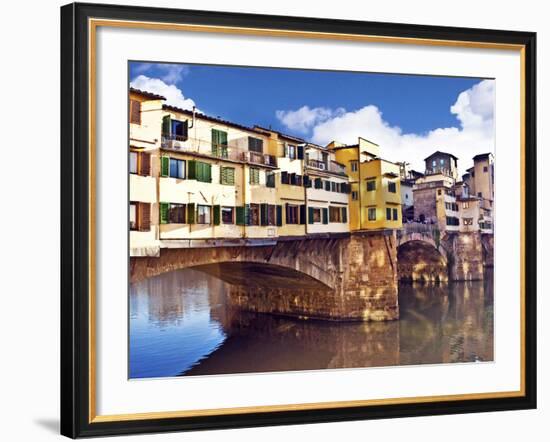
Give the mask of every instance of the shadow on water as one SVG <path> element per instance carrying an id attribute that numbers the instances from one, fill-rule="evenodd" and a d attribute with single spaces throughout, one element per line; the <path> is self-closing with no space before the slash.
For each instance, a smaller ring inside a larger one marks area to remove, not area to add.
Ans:
<path id="1" fill-rule="evenodd" d="M 493 294 L 492 275 L 488 274 L 485 281 L 438 284 L 399 284 L 400 320 L 380 323 L 334 322 L 297 319 L 239 311 L 228 307 L 225 302 L 225 285 L 218 279 L 195 270 L 187 269 L 161 275 L 131 286 L 130 297 L 130 378 L 260 372 L 404 365 L 411 364 L 489 361 L 493 359 Z"/>

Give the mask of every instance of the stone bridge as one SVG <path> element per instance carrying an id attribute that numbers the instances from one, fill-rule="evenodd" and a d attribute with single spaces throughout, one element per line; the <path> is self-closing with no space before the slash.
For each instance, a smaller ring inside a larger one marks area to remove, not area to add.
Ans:
<path id="1" fill-rule="evenodd" d="M 483 280 L 485 267 L 493 267 L 493 235 L 476 232 L 441 232 L 437 225 L 427 225 L 418 223 L 404 224 L 403 229 L 397 232 L 397 263 L 399 280 L 410 281 L 428 281 L 437 282 L 475 280 Z"/>
<path id="2" fill-rule="evenodd" d="M 159 257 L 132 257 L 130 261 L 130 278 L 132 282 L 177 269 L 192 268 L 214 275 L 228 284 L 229 299 L 232 304 L 245 310 L 310 318 L 338 320 L 390 320 L 398 318 L 397 280 L 397 248 L 395 231 L 389 230 L 373 233 L 349 234 L 336 237 L 280 241 L 268 246 L 241 246 L 223 245 L 215 247 L 173 248 L 162 248 Z"/>
<path id="3" fill-rule="evenodd" d="M 193 268 L 215 276 L 227 283 L 229 302 L 240 309 L 257 312 L 333 320 L 369 321 L 398 319 L 398 280 L 445 282 L 452 280 L 479 280 L 484 278 L 484 267 L 492 265 L 492 237 L 484 237 L 478 233 L 441 233 L 432 225 L 405 225 L 403 229 L 356 233 L 320 238 L 309 238 L 275 241 L 270 245 L 238 244 L 223 242 L 205 243 L 200 247 L 162 248 L 159 257 L 132 257 L 130 261 L 130 278 L 132 282 L 182 268 Z"/>

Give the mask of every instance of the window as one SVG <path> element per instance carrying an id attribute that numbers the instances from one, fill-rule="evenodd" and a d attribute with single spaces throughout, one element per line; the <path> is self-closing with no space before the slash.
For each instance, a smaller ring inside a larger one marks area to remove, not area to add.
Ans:
<path id="1" fill-rule="evenodd" d="M 145 152 L 140 152 L 130 151 L 130 161 L 129 170 L 131 174 L 138 174 L 144 176 L 149 176 L 151 173 L 151 165 L 150 154 Z"/>
<path id="2" fill-rule="evenodd" d="M 290 159 L 296 159 L 297 157 L 297 150 L 295 145 L 289 145 L 291 144 L 287 145 L 287 157 Z"/>
<path id="3" fill-rule="evenodd" d="M 473 225 L 473 218 L 463 218 L 463 223 L 464 225 L 469 226 Z"/>
<path id="4" fill-rule="evenodd" d="M 444 165 L 445 163 L 445 161 L 442 157 L 440 160 L 440 165 Z"/>
<path id="5" fill-rule="evenodd" d="M 235 168 L 229 167 L 221 167 L 220 170 L 220 183 L 224 185 L 234 185 L 235 183 Z"/>
<path id="6" fill-rule="evenodd" d="M 198 205 L 197 208 L 197 223 L 200 224 L 210 224 L 211 222 L 211 208 L 210 206 L 202 205 Z"/>
<path id="7" fill-rule="evenodd" d="M 324 186 L 326 191 L 330 191 L 331 189 L 331 182 L 329 181 L 324 181 Z"/>
<path id="8" fill-rule="evenodd" d="M 185 222 L 185 205 L 183 204 L 170 204 L 169 209 L 169 223 L 174 224 L 184 224 Z"/>
<path id="9" fill-rule="evenodd" d="M 289 184 L 289 176 L 288 172 L 284 171 L 282 171 L 281 174 L 281 184 Z"/>
<path id="10" fill-rule="evenodd" d="M 263 153 L 263 140 L 261 139 L 256 138 L 252 137 L 248 137 L 248 150 L 251 151 L 259 153 Z"/>
<path id="11" fill-rule="evenodd" d="M 139 173 L 138 172 L 138 153 L 136 152 L 131 151 L 130 154 L 130 173 L 135 174 Z"/>
<path id="12" fill-rule="evenodd" d="M 352 172 L 357 172 L 358 170 L 358 161 L 354 160 L 352 161 L 350 161 L 350 167 Z"/>
<path id="13" fill-rule="evenodd" d="M 446 217 L 446 224 L 450 226 L 458 226 L 459 224 L 459 219 L 455 217 Z"/>
<path id="14" fill-rule="evenodd" d="M 481 198 L 482 196 L 482 192 L 478 192 L 477 195 L 477 196 Z"/>
<path id="15" fill-rule="evenodd" d="M 405 195 L 405 199 L 408 199 L 408 196 L 410 195 L 406 194 Z"/>
<path id="16" fill-rule="evenodd" d="M 211 133 L 212 139 L 212 154 L 217 157 L 228 158 L 228 149 L 227 132 L 215 129 L 212 129 Z"/>
<path id="17" fill-rule="evenodd" d="M 298 224 L 299 222 L 298 215 L 299 217 L 299 207 L 296 205 L 287 204 L 286 207 L 286 223 L 289 224 Z"/>
<path id="18" fill-rule="evenodd" d="M 323 187 L 323 182 L 321 178 L 315 178 L 314 183 L 314 188 L 318 189 L 322 189 Z"/>
<path id="19" fill-rule="evenodd" d="M 250 204 L 249 209 L 249 220 L 248 225 L 259 225 L 260 223 L 260 208 L 259 204 Z"/>
<path id="20" fill-rule="evenodd" d="M 336 192 L 337 190 L 336 184 L 335 182 L 331 182 L 331 190 L 332 192 Z"/>
<path id="21" fill-rule="evenodd" d="M 393 220 L 396 221 L 398 220 L 398 212 L 397 208 L 393 208 L 392 210 L 393 214 Z"/>
<path id="22" fill-rule="evenodd" d="M 322 222 L 321 213 L 322 212 L 320 208 L 310 208 L 310 222 L 313 223 L 320 223 Z"/>
<path id="23" fill-rule="evenodd" d="M 367 191 L 375 191 L 376 189 L 376 181 L 374 180 L 370 180 L 368 181 L 367 182 Z"/>
<path id="24" fill-rule="evenodd" d="M 355 201 L 359 200 L 358 199 L 358 191 L 351 191 L 351 199 Z"/>
<path id="25" fill-rule="evenodd" d="M 130 116 L 129 114 L 130 123 L 135 124 L 141 124 L 141 104 L 139 101 L 130 99 L 130 104 Z"/>
<path id="26" fill-rule="evenodd" d="M 233 224 L 234 222 L 234 208 L 232 207 L 222 207 L 221 210 L 221 215 L 222 223 L 225 224 Z"/>
<path id="27" fill-rule="evenodd" d="M 394 182 L 388 182 L 388 191 L 392 193 L 396 193 L 396 183 Z"/>
<path id="28" fill-rule="evenodd" d="M 186 204 L 170 203 L 161 202 L 159 206 L 160 210 L 160 224 L 186 224 Z"/>
<path id="29" fill-rule="evenodd" d="M 188 138 L 188 124 L 187 120 L 183 121 L 177 120 L 171 120 L 171 138 L 180 141 L 186 141 Z"/>
<path id="30" fill-rule="evenodd" d="M 136 202 L 130 202 L 129 207 L 129 226 L 130 230 L 137 231 L 150 231 L 151 223 L 151 218 L 150 213 L 151 205 L 150 203 Z"/>
<path id="31" fill-rule="evenodd" d="M 260 169 L 256 168 L 250 168 L 249 173 L 249 180 L 250 184 L 259 184 L 260 182 Z"/>
<path id="32" fill-rule="evenodd" d="M 172 158 L 170 158 L 169 163 L 169 176 L 173 178 L 185 179 L 185 160 L 180 160 Z"/>
<path id="33" fill-rule="evenodd" d="M 376 219 L 376 208 L 368 208 L 368 220 L 371 221 L 375 221 Z"/>
<path id="34" fill-rule="evenodd" d="M 483 172 L 488 172 L 488 167 L 486 166 L 483 167 Z"/>
<path id="35" fill-rule="evenodd" d="M 469 203 L 467 202 L 463 202 L 462 207 L 464 209 L 468 209 L 469 207 Z"/>
<path id="36" fill-rule="evenodd" d="M 271 188 L 275 188 L 275 174 L 272 172 L 270 172 L 266 174 L 266 186 Z"/>
<path id="37" fill-rule="evenodd" d="M 197 161 L 195 160 L 188 160 L 188 179 L 196 179 L 197 181 L 209 183 L 212 182 L 211 164 Z"/>
<path id="38" fill-rule="evenodd" d="M 438 196 L 442 195 L 442 190 L 440 189 L 437 190 L 437 195 L 440 195 Z"/>
<path id="39" fill-rule="evenodd" d="M 432 163 L 432 167 L 435 167 L 437 163 L 436 160 L 433 160 Z"/>
<path id="40" fill-rule="evenodd" d="M 276 225 L 276 205 L 262 204 L 261 209 L 262 207 L 263 213 L 264 214 L 261 214 L 262 221 L 262 225 L 272 225 L 270 226 Z"/>
<path id="41" fill-rule="evenodd" d="M 341 209 L 340 207 L 330 206 L 329 209 L 329 221 L 331 222 L 335 222 L 339 223 L 342 222 L 342 214 Z"/>
<path id="42" fill-rule="evenodd" d="M 138 203 L 131 202 L 129 208 L 129 226 L 130 230 L 138 230 Z"/>
<path id="43" fill-rule="evenodd" d="M 386 220 L 391 220 L 392 217 L 391 208 L 386 208 Z"/>

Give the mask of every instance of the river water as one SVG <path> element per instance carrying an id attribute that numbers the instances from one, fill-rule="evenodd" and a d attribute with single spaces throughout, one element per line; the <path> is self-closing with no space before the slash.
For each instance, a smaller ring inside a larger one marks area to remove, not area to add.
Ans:
<path id="1" fill-rule="evenodd" d="M 299 370 L 325 369 L 483 361 L 493 361 L 493 293 L 492 274 L 487 274 L 485 281 L 461 282 L 437 285 L 399 284 L 400 320 L 378 323 L 343 323 L 298 319 L 238 311 L 226 306 L 224 282 L 191 268 L 167 273 L 130 285 L 129 378 L 137 378 Z"/>

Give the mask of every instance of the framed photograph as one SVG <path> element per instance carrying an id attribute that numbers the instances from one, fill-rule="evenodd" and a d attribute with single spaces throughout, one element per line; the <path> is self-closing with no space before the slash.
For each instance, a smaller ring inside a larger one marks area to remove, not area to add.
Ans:
<path id="1" fill-rule="evenodd" d="M 73 437 L 305 423 L 536 408 L 536 245 L 535 33 L 90 4 L 72 4 L 61 7 L 61 350 L 61 433 Z"/>

